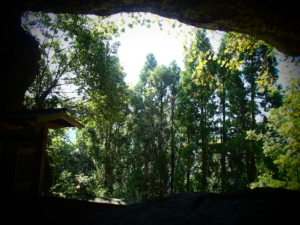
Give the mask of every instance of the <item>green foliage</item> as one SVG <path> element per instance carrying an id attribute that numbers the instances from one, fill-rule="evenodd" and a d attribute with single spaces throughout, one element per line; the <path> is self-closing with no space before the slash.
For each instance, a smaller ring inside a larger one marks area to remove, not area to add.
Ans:
<path id="1" fill-rule="evenodd" d="M 205 31 L 197 30 L 195 39 L 191 44 L 185 59 L 185 69 L 182 73 L 178 98 L 178 128 L 177 132 L 182 137 L 179 142 L 183 145 L 180 150 L 187 153 L 180 156 L 186 158 L 185 177 L 186 191 L 198 190 L 203 191 L 223 191 L 230 188 L 246 188 L 249 183 L 255 179 L 258 170 L 264 170 L 267 159 L 262 155 L 262 142 L 246 141 L 246 131 L 250 129 L 263 130 L 265 126 L 263 120 L 259 123 L 258 116 L 263 118 L 266 111 L 271 107 L 278 107 L 281 103 L 281 99 L 278 93 L 271 96 L 271 90 L 265 89 L 261 91 L 257 82 L 262 66 L 268 71 L 270 77 L 277 79 L 276 60 L 269 55 L 270 49 L 266 46 L 250 37 L 234 36 L 230 34 L 224 34 L 218 54 L 214 52 L 211 47 Z M 234 43 L 247 43 L 251 47 L 234 50 Z M 238 40 L 244 37 L 248 40 Z M 194 151 L 188 151 L 191 147 Z"/>
<path id="2" fill-rule="evenodd" d="M 87 111 L 91 112 L 93 107 L 102 108 L 101 117 L 111 117 L 117 109 L 117 102 L 120 98 L 124 101 L 122 93 L 126 86 L 123 80 L 125 75 L 121 67 L 116 54 L 119 43 L 111 43 L 112 37 L 118 36 L 118 31 L 116 26 L 112 23 L 100 17 L 94 18 L 82 15 L 60 14 L 57 15 L 51 14 L 27 12 L 23 17 L 23 27 L 28 31 L 35 34 L 42 54 L 42 58 L 40 62 L 40 72 L 27 92 L 25 104 L 27 108 L 36 109 L 59 107 L 66 107 L 77 112 L 81 112 L 85 118 Z M 85 105 L 93 101 L 94 106 L 86 111 Z"/>
<path id="3" fill-rule="evenodd" d="M 109 164 L 113 153 L 104 155 L 97 151 L 103 143 L 94 136 L 99 132 L 109 136 L 114 127 L 123 122 L 126 113 L 129 96 L 129 90 L 124 81 L 125 74 L 119 62 L 117 55 L 118 43 L 111 43 L 112 38 L 118 35 L 117 26 L 101 17 L 92 17 L 79 15 L 61 14 L 57 15 L 51 14 L 27 12 L 23 17 L 23 28 L 36 35 L 42 55 L 40 63 L 41 69 L 34 82 L 27 92 L 25 104 L 28 109 L 38 109 L 58 107 L 67 107 L 72 115 L 88 125 L 79 135 L 86 132 L 93 143 L 88 142 L 89 138 L 81 136 L 77 143 L 68 143 L 64 132 L 58 131 L 50 134 L 51 143 L 49 143 L 48 152 L 53 175 L 53 184 L 52 191 L 87 194 L 96 194 L 103 193 L 99 185 L 99 180 L 104 179 L 104 188 L 109 188 L 112 193 L 112 186 L 115 181 L 114 177 L 110 178 L 110 171 L 113 166 Z M 111 150 L 108 146 L 114 139 L 110 136 L 105 139 L 105 150 Z M 103 169 L 101 163 L 108 162 L 104 165 L 106 174 L 104 178 L 98 174 Z"/>
<path id="4" fill-rule="evenodd" d="M 95 166 L 94 163 L 90 157 L 88 157 L 87 152 L 83 149 L 79 150 L 75 144 L 70 143 L 68 136 L 64 130 L 57 130 L 53 131 L 51 130 L 49 134 L 49 141 L 51 142 L 48 146 L 48 156 L 52 170 L 53 176 L 53 184 L 50 190 L 54 192 L 59 192 L 75 194 L 81 193 L 82 194 L 93 194 L 93 174 L 95 170 Z"/>
<path id="5" fill-rule="evenodd" d="M 214 52 L 205 30 L 196 29 L 194 38 L 187 48 L 188 40 L 184 44 L 186 51 L 183 72 L 174 61 L 168 66 L 158 64 L 153 54 L 148 54 L 138 82 L 132 91 L 124 82 L 125 75 L 117 57 L 118 43 L 111 44 L 112 37 L 119 34 L 115 25 L 102 19 L 76 15 L 57 15 L 37 13 L 29 13 L 24 18 L 33 17 L 24 21 L 24 28 L 32 31 L 39 27 L 42 34 L 39 40 L 43 55 L 41 62 L 42 70 L 32 87 L 28 90 L 26 104 L 28 108 L 44 108 L 62 106 L 70 107 L 72 114 L 85 123 L 85 128 L 77 132 L 77 141 L 70 144 L 63 130 L 50 133 L 51 143 L 48 150 L 50 163 L 53 173 L 54 184 L 51 190 L 56 192 L 75 193 L 140 200 L 182 192 L 218 192 L 233 188 L 247 188 L 251 182 L 253 186 L 286 187 L 290 189 L 298 189 L 299 147 L 299 124 L 298 120 L 299 102 L 299 83 L 293 82 L 282 106 L 280 87 L 273 85 L 278 77 L 276 67 L 277 63 L 272 54 L 273 49 L 249 36 L 230 33 L 224 34 L 219 52 Z M 130 13 L 134 22 L 128 22 L 129 28 L 138 23 L 153 26 L 152 22 Z M 73 97 L 64 95 L 62 87 L 66 84 L 73 84 Z M 163 21 L 157 20 L 158 26 L 163 29 Z M 268 118 L 264 115 L 270 110 Z"/>
<path id="6" fill-rule="evenodd" d="M 227 42 L 231 40 L 225 36 L 217 55 L 213 52 L 205 31 L 198 30 L 196 39 L 191 43 L 191 47 L 185 58 L 185 70 L 181 72 L 175 62 L 168 66 L 158 65 L 154 55 L 149 54 L 141 71 L 139 81 L 132 92 L 129 91 L 130 100 L 128 106 L 124 108 L 122 119 L 111 123 L 100 123 L 95 120 L 87 127 L 82 132 L 81 144 L 88 150 L 90 156 L 95 160 L 97 167 L 97 180 L 106 196 L 121 197 L 134 200 L 144 200 L 157 196 L 164 196 L 172 193 L 197 191 L 206 192 L 219 192 L 231 188 L 246 188 L 258 175 L 272 167 L 269 157 L 264 155 L 261 141 L 246 140 L 246 131 L 250 129 L 265 132 L 266 128 L 266 120 L 258 120 L 259 117 L 264 118 L 264 113 L 271 107 L 279 107 L 282 101 L 279 94 L 271 96 L 269 91 L 259 92 L 259 87 L 255 80 L 259 77 L 259 69 L 267 58 L 268 46 L 260 46 L 254 49 L 252 53 L 244 52 L 240 54 L 239 59 L 244 62 L 239 68 L 225 66 L 218 63 L 236 56 L 226 49 Z M 278 75 L 274 67 L 277 64 L 267 63 L 268 70 L 274 78 Z M 268 62 L 275 62 L 271 57 Z"/>
<path id="7" fill-rule="evenodd" d="M 246 64 L 243 59 L 245 56 L 250 57 L 255 55 L 263 45 L 263 47 L 265 50 L 263 59 L 257 71 L 259 75 L 256 79 L 260 92 L 265 92 L 267 91 L 271 93 L 271 95 L 278 94 L 280 88 L 276 85 L 275 85 L 277 77 L 273 76 L 274 72 L 270 69 L 270 65 L 276 66 L 277 64 L 275 57 L 275 49 L 269 46 L 261 40 L 256 40 L 252 37 L 248 35 L 232 32 L 228 32 L 224 34 L 223 39 L 226 43 L 226 47 L 222 51 L 215 55 L 212 50 L 205 51 L 198 55 L 195 50 L 196 48 L 195 46 L 191 46 L 193 54 L 189 54 L 191 58 L 201 57 L 199 65 L 197 69 L 199 71 L 201 71 L 205 64 L 211 61 L 216 61 L 219 66 L 227 69 L 231 71 L 238 70 Z M 207 41 L 197 34 L 196 33 L 196 37 L 202 42 L 204 43 Z M 195 79 L 198 83 L 198 80 L 194 73 Z M 188 48 L 185 47 L 186 53 Z"/>
<path id="8" fill-rule="evenodd" d="M 70 193 L 74 193 L 75 191 L 75 184 L 74 180 L 73 175 L 72 173 L 67 171 L 68 170 L 63 170 L 60 174 L 57 180 L 56 180 L 54 185 L 51 189 L 51 191 L 55 192 Z"/>
<path id="9" fill-rule="evenodd" d="M 214 70 L 215 66 L 215 62 L 211 60 L 211 61 L 203 63 L 203 61 L 207 60 L 213 55 L 205 55 L 206 52 L 212 52 L 211 46 L 204 30 L 197 30 L 197 38 L 192 42 L 190 50 L 185 58 L 185 66 L 186 70 L 181 73 L 181 78 L 178 97 L 177 118 L 176 124 L 177 128 L 177 133 L 180 134 L 182 146 L 180 149 L 180 161 L 185 172 L 185 191 L 199 191 L 206 192 L 209 190 L 208 183 L 208 174 L 210 173 L 209 162 L 214 152 L 209 151 L 209 143 L 213 143 L 213 138 L 212 131 L 215 126 L 213 119 L 214 112 L 217 108 L 214 102 L 214 95 L 216 87 L 216 79 Z"/>
<path id="10" fill-rule="evenodd" d="M 168 191 L 170 173 L 167 167 L 171 166 L 171 183 L 174 182 L 174 157 L 175 152 L 174 145 L 174 118 L 175 102 L 177 91 L 177 86 L 179 79 L 179 69 L 174 61 L 168 67 L 164 66 L 158 66 L 155 58 L 153 54 L 148 54 L 143 68 L 140 74 L 140 80 L 136 85 L 130 105 L 133 120 L 128 123 L 128 129 L 132 142 L 132 157 L 137 160 L 134 164 L 133 171 L 129 171 L 131 175 L 129 181 L 128 186 L 135 190 L 135 199 L 147 199 L 156 196 L 164 196 Z M 172 188 L 175 186 L 172 184 Z"/>
<path id="11" fill-rule="evenodd" d="M 281 187 L 294 190 L 299 190 L 300 185 L 299 178 L 300 155 L 299 154 L 300 141 L 299 137 L 300 126 L 299 119 L 300 93 L 299 88 L 300 83 L 299 79 L 293 79 L 288 88 L 287 92 L 284 96 L 284 104 L 280 107 L 271 109 L 268 116 L 268 132 L 265 134 L 257 134 L 252 131 L 248 131 L 248 138 L 263 140 L 264 154 L 272 159 L 274 164 L 276 165 L 276 170 L 268 170 L 264 173 L 258 176 L 258 181 L 252 184 L 252 187 L 262 186 L 277 187 Z"/>

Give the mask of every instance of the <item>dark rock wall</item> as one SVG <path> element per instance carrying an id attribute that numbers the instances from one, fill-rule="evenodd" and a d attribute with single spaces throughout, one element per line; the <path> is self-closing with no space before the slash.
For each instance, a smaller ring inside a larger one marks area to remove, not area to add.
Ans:
<path id="1" fill-rule="evenodd" d="M 292 191 L 281 189 L 260 188 L 252 190 L 238 190 L 225 193 L 215 194 L 191 193 L 177 194 L 167 197 L 154 199 L 141 203 L 133 204 L 121 209 L 116 209 L 108 210 L 97 213 L 85 220 L 85 225 L 108 225 L 137 224 L 150 225 L 154 224 L 159 225 L 218 225 L 246 225 L 287 224 L 294 224 L 298 219 L 298 215 L 299 207 L 297 206 L 300 199 L 300 193 L 296 191 Z"/>
<path id="2" fill-rule="evenodd" d="M 181 22 L 203 28 L 216 30 L 235 31 L 249 34 L 265 41 L 274 46 L 280 51 L 284 52 L 290 55 L 300 55 L 300 39 L 299 35 L 300 27 L 300 18 L 298 12 L 297 1 L 288 0 L 279 5 L 273 1 L 263 0 L 250 0 L 246 1 L 236 0 L 188 0 L 184 1 L 180 0 L 53 0 L 30 0 L 28 4 L 24 4 L 23 9 L 28 10 L 61 13 L 80 13 L 84 14 L 89 13 L 105 16 L 121 12 L 134 12 L 145 11 L 157 14 L 166 17 L 177 19 Z"/>
<path id="3" fill-rule="evenodd" d="M 265 41 L 279 50 L 287 54 L 296 56 L 300 55 L 300 18 L 298 15 L 297 1 L 287 0 L 279 4 L 273 1 L 263 0 L 250 0 L 246 1 L 236 0 L 162 0 L 25 0 L 9 0 L 1 5 L 1 55 L 1 68 L 0 101 L 1 110 L 15 110 L 21 107 L 25 91 L 33 81 L 38 69 L 39 50 L 34 39 L 23 31 L 20 25 L 20 16 L 23 11 L 38 11 L 60 13 L 89 14 L 94 14 L 104 16 L 110 15 L 121 12 L 137 12 L 141 11 L 155 13 L 162 16 L 177 19 L 181 22 L 203 28 L 246 33 Z"/>
<path id="4" fill-rule="evenodd" d="M 26 32 L 24 30 L 20 25 L 20 17 L 21 13 L 16 13 L 12 12 L 7 14 L 5 13 L 1 14 L 1 43 L 0 41 L 1 61 L 0 100 L 0 107 L 1 111 L 8 110 L 17 110 L 21 109 L 25 92 L 31 84 L 39 70 L 38 60 L 40 59 L 40 52 L 37 43 L 34 38 Z"/>

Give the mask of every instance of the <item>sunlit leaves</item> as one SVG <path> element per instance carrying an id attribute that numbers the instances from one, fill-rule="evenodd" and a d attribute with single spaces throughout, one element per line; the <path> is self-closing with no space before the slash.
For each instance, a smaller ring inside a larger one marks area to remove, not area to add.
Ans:
<path id="1" fill-rule="evenodd" d="M 218 64 L 227 69 L 233 71 L 240 69 L 245 63 L 242 58 L 246 56 L 254 56 L 256 50 L 260 48 L 260 46 L 267 45 L 262 41 L 253 39 L 252 37 L 244 34 L 240 34 L 232 32 L 227 32 L 229 33 L 225 33 L 223 39 L 226 38 L 226 47 L 223 52 L 223 57 L 221 58 L 217 53 L 209 52 L 202 52 L 199 54 L 195 52 L 196 47 L 195 43 L 192 43 L 189 48 L 185 48 L 186 53 L 190 51 L 188 54 L 189 58 L 188 61 L 193 62 L 197 58 L 199 62 L 198 73 L 202 73 L 201 71 L 204 67 L 205 64 L 209 62 L 209 60 L 217 60 Z M 267 58 L 272 56 L 275 54 L 275 50 L 273 48 L 269 48 L 264 60 L 265 66 L 261 67 L 259 72 L 261 76 L 258 79 L 259 90 L 263 92 L 264 91 L 271 91 L 273 96 L 279 90 L 273 85 L 275 81 L 271 74 L 268 70 L 268 65 L 273 64 Z M 187 42 L 183 42 L 183 47 L 187 46 Z M 203 41 L 198 35 L 199 43 Z M 196 72 L 193 77 L 196 77 Z"/>
<path id="2" fill-rule="evenodd" d="M 193 82 L 197 83 L 196 84 L 205 86 L 209 84 L 209 86 L 214 83 L 215 77 L 210 71 L 209 73 L 209 67 L 214 67 L 212 66 L 216 63 L 217 57 L 215 56 L 208 38 L 206 36 L 206 31 L 199 29 L 196 33 L 196 37 L 192 42 L 189 49 L 187 51 L 186 59 L 188 64 L 192 67 L 192 76 Z M 187 45 L 187 42 L 184 42 L 183 45 Z"/>
<path id="3" fill-rule="evenodd" d="M 271 174 L 268 172 L 260 176 L 258 182 L 251 185 L 255 186 L 259 186 L 281 187 L 294 190 L 299 190 L 300 186 L 300 179 L 299 175 L 300 163 L 300 124 L 299 120 L 300 116 L 300 83 L 299 79 L 293 79 L 284 98 L 285 100 L 282 106 L 277 109 L 271 109 L 268 118 L 269 133 L 268 131 L 265 135 L 259 134 L 251 133 L 252 138 L 262 139 L 264 142 L 264 153 L 272 158 L 279 171 L 277 174 Z M 250 132 L 249 137 L 250 139 Z"/>
<path id="4" fill-rule="evenodd" d="M 37 75 L 36 81 L 30 88 L 28 95 L 27 102 L 32 104 L 35 100 L 35 105 L 27 105 L 27 107 L 43 108 L 48 107 L 66 106 L 75 110 L 75 108 L 79 109 L 88 101 L 93 101 L 107 118 L 112 118 L 113 111 L 116 112 L 116 105 L 120 105 L 116 99 L 120 98 L 122 103 L 128 101 L 122 98 L 122 93 L 126 92 L 126 86 L 123 79 L 125 75 L 116 56 L 119 43 L 111 43 L 112 38 L 118 36 L 118 27 L 112 22 L 103 18 L 94 16 L 85 16 L 66 14 L 60 14 L 56 15 L 52 14 L 36 13 L 27 12 L 23 18 L 23 26 L 29 31 L 37 34 L 37 36 L 42 54 L 41 67 L 41 73 Z M 64 90 L 71 85 L 74 85 L 67 91 Z M 93 107 L 90 107 L 90 112 L 94 111 Z M 29 102 L 30 97 L 35 99 Z M 81 102 L 75 100 L 80 98 Z M 86 105 L 87 109 L 91 105 Z M 55 102 L 53 99 L 60 100 Z"/>

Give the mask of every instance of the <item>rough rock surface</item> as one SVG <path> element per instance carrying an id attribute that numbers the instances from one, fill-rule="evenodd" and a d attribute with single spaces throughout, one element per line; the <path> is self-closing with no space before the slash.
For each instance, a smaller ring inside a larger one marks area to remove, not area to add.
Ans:
<path id="1" fill-rule="evenodd" d="M 163 198 L 156 198 L 143 203 L 139 203 L 128 206 L 124 208 L 108 210 L 98 213 L 86 220 L 84 224 L 95 225 L 143 224 L 144 225 L 153 224 L 157 225 L 192 224 L 198 225 L 219 224 L 225 225 L 246 224 L 264 225 L 269 224 L 295 224 L 296 220 L 298 222 L 300 194 L 299 192 L 291 191 L 280 189 L 263 188 L 252 190 L 234 191 L 218 194 L 204 194 L 198 193 L 178 194 Z"/>
<path id="2" fill-rule="evenodd" d="M 189 193 L 181 194 L 176 194 L 168 197 L 160 198 L 155 198 L 145 202 L 125 205 L 125 201 L 113 199 L 102 198 L 96 201 L 92 196 L 83 196 L 79 197 L 86 200 L 76 200 L 77 196 L 61 196 L 51 195 L 43 196 L 38 203 L 32 206 L 28 206 L 21 215 L 10 217 L 6 223 L 0 215 L 0 224 L 4 224 L 61 225 L 169 225 L 188 225 L 192 224 L 203 225 L 245 225 L 296 224 L 299 219 L 299 212 L 300 192 L 281 189 L 262 188 L 251 190 L 239 190 L 218 194 Z"/>
<path id="3" fill-rule="evenodd" d="M 20 110 L 24 97 L 25 92 L 34 80 L 37 73 L 39 73 L 39 67 L 40 53 L 38 45 L 34 37 L 25 32 L 23 28 L 20 27 L 20 13 L 15 14 L 11 12 L 8 16 L 6 13 L 0 14 L 0 20 L 3 21 L 1 28 L 1 41 L 0 46 L 1 58 L 0 63 L 1 61 L 0 100 L 0 111 L 7 110 Z"/>
<path id="4" fill-rule="evenodd" d="M 49 198 L 53 197 L 56 198 L 65 199 L 78 200 L 91 202 L 96 203 L 101 203 L 119 205 L 128 205 L 136 203 L 139 203 L 135 201 L 125 200 L 114 198 L 97 197 L 90 195 L 78 195 L 72 194 L 54 193 L 43 193 L 43 197 L 47 197 Z"/>
<path id="5" fill-rule="evenodd" d="M 80 0 L 26 0 L 19 4 L 22 10 L 28 10 L 61 13 L 78 13 L 87 14 L 87 13 L 105 16 L 121 12 L 148 12 L 155 13 L 162 16 L 177 19 L 182 22 L 202 28 L 217 30 L 235 31 L 249 34 L 259 39 L 261 39 L 274 46 L 280 51 L 284 52 L 290 55 L 300 55 L 300 39 L 299 35 L 300 25 L 300 20 L 297 1 L 287 0 L 281 4 L 266 0 L 248 0 L 246 1 L 236 0 L 173 0 Z M 19 0 L 12 0 L 13 3 Z"/>

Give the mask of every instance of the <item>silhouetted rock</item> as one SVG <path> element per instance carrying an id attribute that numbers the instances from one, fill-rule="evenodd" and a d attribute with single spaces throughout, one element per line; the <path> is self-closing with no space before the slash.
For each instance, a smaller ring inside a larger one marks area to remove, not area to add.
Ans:
<path id="1" fill-rule="evenodd" d="M 256 224 L 277 224 L 281 221 L 281 224 L 295 224 L 294 222 L 298 220 L 300 193 L 295 191 L 291 191 L 282 189 L 260 188 L 261 189 L 233 191 L 217 194 L 208 193 L 208 194 L 197 193 L 177 194 L 167 197 L 161 198 L 157 198 L 141 203 L 133 204 L 121 209 L 113 209 L 100 212 L 87 219 L 84 224 L 89 225 L 116 225 L 120 224 L 125 225 L 140 224 L 147 225 L 153 224 L 157 225 L 162 224 L 182 224 L 186 225 L 191 224 L 203 225 L 214 224 L 230 225 L 241 224 Z"/>
<path id="2" fill-rule="evenodd" d="M 9 224 L 20 225 L 26 224 L 37 225 L 76 225 L 83 224 L 84 221 L 95 214 L 99 212 L 111 209 L 115 209 L 127 207 L 121 204 L 104 202 L 100 202 L 102 203 L 85 200 L 78 200 L 73 198 L 59 197 L 52 195 L 43 196 L 43 197 L 34 205 L 29 206 L 20 214 L 16 214 L 13 216 L 9 217 L 4 221 L 0 216 L 0 224 L 3 225 Z"/>

